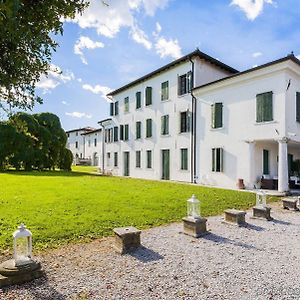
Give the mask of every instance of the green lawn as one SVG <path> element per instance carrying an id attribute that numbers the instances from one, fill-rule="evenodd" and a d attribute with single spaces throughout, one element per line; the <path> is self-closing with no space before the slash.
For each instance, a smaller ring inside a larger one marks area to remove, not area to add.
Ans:
<path id="1" fill-rule="evenodd" d="M 73 172 L 34 172 L 30 173 L 11 171 L 0 174 L 0 251 L 11 250 L 12 241 L 11 234 L 21 222 L 25 223 L 33 233 L 35 248 L 40 249 L 57 246 L 70 241 L 83 241 L 112 234 L 112 228 L 131 225 L 141 228 L 145 228 L 171 222 L 178 221 L 186 214 L 186 200 L 194 193 L 201 201 L 202 215 L 207 216 L 221 214 L 225 208 L 247 208 L 253 205 L 255 201 L 255 195 L 251 193 L 233 191 L 202 187 L 194 185 L 152 181 L 113 177 L 105 177 L 84 173 L 94 171 L 94 167 L 75 167 Z"/>

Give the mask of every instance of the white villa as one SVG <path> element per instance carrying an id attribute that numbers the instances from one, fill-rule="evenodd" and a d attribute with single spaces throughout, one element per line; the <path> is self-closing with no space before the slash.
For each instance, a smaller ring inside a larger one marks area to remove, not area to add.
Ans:
<path id="1" fill-rule="evenodd" d="M 73 154 L 74 164 L 86 164 L 96 166 L 100 164 L 101 155 L 102 151 L 102 129 L 96 129 L 89 127 L 80 128 L 71 130 L 66 132 L 68 139 L 67 144 L 67 148 L 71 150 Z"/>
<path id="2" fill-rule="evenodd" d="M 281 193 L 298 186 L 297 177 L 292 177 L 292 165 L 300 156 L 300 62 L 293 54 L 267 64 L 241 72 L 211 57 L 197 50 L 124 86 L 119 88 L 107 95 L 111 99 L 110 110 L 110 118 L 99 122 L 104 134 L 104 139 L 98 157 L 104 157 L 97 161 L 103 171 L 118 176 L 129 176 L 137 178 L 182 181 L 229 188 L 244 187 L 248 189 L 260 188 L 278 189 Z M 90 133 L 85 133 L 81 136 L 86 137 Z"/>

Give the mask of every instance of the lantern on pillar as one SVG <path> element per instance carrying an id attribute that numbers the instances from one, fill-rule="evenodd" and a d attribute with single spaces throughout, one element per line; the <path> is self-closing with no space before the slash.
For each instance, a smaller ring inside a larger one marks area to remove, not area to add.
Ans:
<path id="1" fill-rule="evenodd" d="M 14 249 L 13 258 L 15 262 L 15 265 L 18 266 L 29 264 L 32 260 L 32 233 L 28 230 L 24 224 L 21 224 L 18 228 L 13 234 L 13 245 Z"/>
<path id="2" fill-rule="evenodd" d="M 267 196 L 265 192 L 263 191 L 258 191 L 256 194 L 256 206 L 259 207 L 264 207 L 262 208 L 266 207 L 266 200 Z"/>
<path id="3" fill-rule="evenodd" d="M 196 198 L 197 197 L 193 194 L 191 198 L 187 200 L 187 216 L 191 218 L 200 218 L 200 201 Z"/>

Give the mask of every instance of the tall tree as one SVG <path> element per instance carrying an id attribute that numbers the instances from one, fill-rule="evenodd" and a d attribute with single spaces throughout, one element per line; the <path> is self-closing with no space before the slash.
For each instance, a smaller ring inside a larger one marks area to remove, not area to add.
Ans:
<path id="1" fill-rule="evenodd" d="M 87 4 L 86 0 L 0 0 L 0 106 L 7 111 L 13 108 L 31 109 L 36 102 L 42 103 L 42 99 L 36 95 L 35 90 L 36 84 L 40 79 L 41 75 L 46 74 L 50 67 L 51 57 L 58 45 L 54 38 L 57 35 L 63 34 L 63 18 L 72 18 L 78 13 L 82 13 Z"/>

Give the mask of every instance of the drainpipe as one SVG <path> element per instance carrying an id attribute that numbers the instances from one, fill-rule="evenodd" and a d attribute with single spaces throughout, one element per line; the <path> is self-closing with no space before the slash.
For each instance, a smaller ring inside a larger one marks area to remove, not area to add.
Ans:
<path id="1" fill-rule="evenodd" d="M 105 169 L 105 161 L 104 163 L 105 155 L 105 126 L 101 123 L 99 123 L 102 128 L 102 174 L 106 173 L 105 172 L 104 167 Z"/>
<path id="2" fill-rule="evenodd" d="M 196 107 L 197 109 L 196 102 L 196 98 L 193 94 L 194 80 L 194 63 L 191 57 L 189 57 L 189 61 L 191 62 L 192 82 L 193 86 L 190 92 L 192 97 L 192 110 L 191 139 L 191 183 L 196 183 L 196 178 L 195 180 L 196 174 L 196 123 Z"/>

